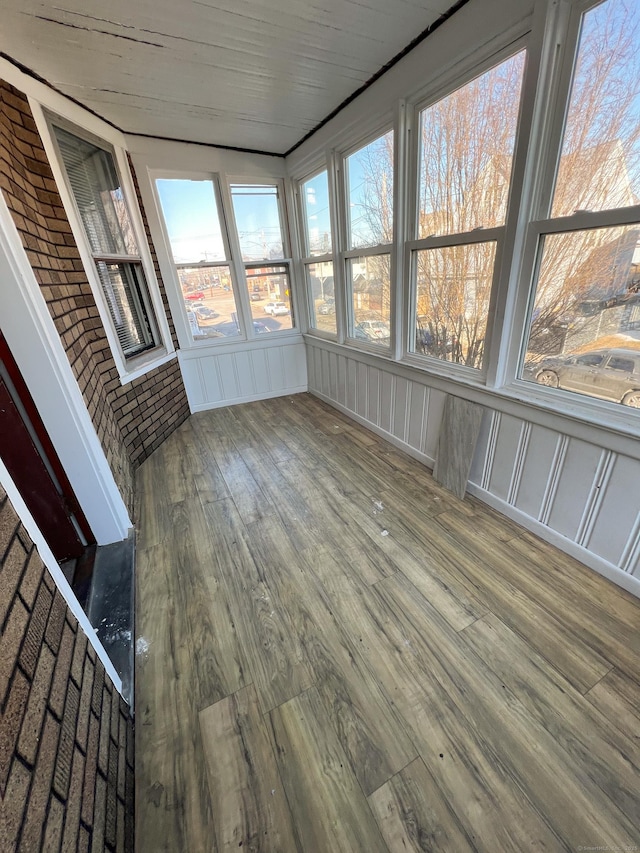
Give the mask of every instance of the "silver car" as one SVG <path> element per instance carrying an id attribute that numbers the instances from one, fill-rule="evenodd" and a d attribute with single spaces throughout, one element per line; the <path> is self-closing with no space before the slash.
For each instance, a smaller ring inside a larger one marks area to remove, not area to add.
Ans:
<path id="1" fill-rule="evenodd" d="M 534 374 L 536 382 L 543 385 L 581 393 L 633 407 L 640 408 L 640 350 L 616 349 L 604 349 L 571 356 L 547 358 L 539 364 Z"/>

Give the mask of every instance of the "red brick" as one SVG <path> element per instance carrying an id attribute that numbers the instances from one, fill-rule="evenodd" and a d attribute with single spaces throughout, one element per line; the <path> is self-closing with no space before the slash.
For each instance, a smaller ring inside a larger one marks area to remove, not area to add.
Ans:
<path id="1" fill-rule="evenodd" d="M 67 799 L 71 774 L 71 770 L 74 748 L 80 696 L 78 688 L 73 682 L 69 680 L 67 695 L 55 768 L 53 786 L 57 794 L 63 799 Z"/>
<path id="2" fill-rule="evenodd" d="M 31 616 L 27 632 L 22 645 L 19 660 L 27 675 L 33 677 L 37 663 L 52 600 L 52 595 L 45 585 L 41 584 Z"/>
<path id="3" fill-rule="evenodd" d="M 56 654 L 59 648 L 63 628 L 65 621 L 67 606 L 66 602 L 60 591 L 56 591 L 45 634 L 45 640 Z"/>
<path id="4" fill-rule="evenodd" d="M 62 848 L 63 853 L 75 853 L 77 846 L 78 833 L 80 825 L 80 818 L 84 773 L 84 758 L 77 746 L 74 752 L 72 769 L 67 802 L 65 824 Z"/>
<path id="5" fill-rule="evenodd" d="M 99 851 L 103 850 L 105 845 L 106 796 L 107 792 L 107 783 L 99 774 L 96 778 L 95 788 L 94 809 L 92 821 L 93 825 L 92 830 L 92 849 Z"/>
<path id="6" fill-rule="evenodd" d="M 19 523 L 19 519 L 7 497 L 3 489 L 3 501 L 0 507 L 0 560 L 2 560 L 17 530 Z"/>
<path id="7" fill-rule="evenodd" d="M 42 844 L 42 853 L 59 853 L 62 836 L 65 809 L 61 802 L 54 797 L 51 797 L 43 841 Z"/>
<path id="8" fill-rule="evenodd" d="M 79 688 L 81 686 L 87 647 L 87 638 L 82 629 L 77 626 L 77 630 L 74 651 L 70 673 Z"/>
<path id="9" fill-rule="evenodd" d="M 65 622 L 63 630 L 62 637 L 58 652 L 52 686 L 49 698 L 49 704 L 53 712 L 58 718 L 62 717 L 68 687 L 72 655 L 74 646 L 75 636 L 69 624 Z"/>
<path id="10" fill-rule="evenodd" d="M 20 587 L 20 593 L 23 598 L 29 607 L 33 607 L 38 588 L 43 578 L 44 566 L 40 557 L 35 547 L 32 547 Z"/>
<path id="11" fill-rule="evenodd" d="M 29 614 L 25 606 L 19 599 L 15 599 L 4 629 L 0 634 L 0 705 L 4 704 L 6 695 L 10 680 L 13 674 L 17 659 L 29 621 Z"/>
<path id="12" fill-rule="evenodd" d="M 87 750 L 87 739 L 89 727 L 90 710 L 93 682 L 93 672 L 94 668 L 89 658 L 86 656 L 84 667 L 77 727 L 76 732 L 76 739 L 81 748 Z"/>
<path id="13" fill-rule="evenodd" d="M 47 713 L 44 724 L 43 731 L 29 798 L 29 804 L 20 841 L 19 853 L 32 853 L 39 850 L 50 792 L 54 765 L 58 741 L 59 725 L 51 714 Z"/>
<path id="14" fill-rule="evenodd" d="M 9 609 L 19 585 L 26 563 L 28 555 L 18 538 L 14 536 L 0 570 L 0 625 L 4 623 Z"/>
<path id="15" fill-rule="evenodd" d="M 38 754 L 39 742 L 53 671 L 55 659 L 52 653 L 47 646 L 43 644 L 40 654 L 28 701 L 26 713 L 23 722 L 18 743 L 18 751 L 25 761 L 33 765 Z"/>
<path id="16" fill-rule="evenodd" d="M 94 807 L 94 803 L 96 787 L 96 781 L 98 776 L 97 767 L 97 761 L 99 737 L 99 722 L 92 714 L 91 716 L 85 765 L 85 772 L 83 786 L 81 814 L 82 821 L 88 826 L 92 826 Z"/>
<path id="17" fill-rule="evenodd" d="M 29 696 L 30 684 L 22 672 L 17 670 L 14 676 L 3 713 L 0 716 L 0 790 L 4 790 L 9 775 L 10 765 L 26 710 Z"/>
<path id="18" fill-rule="evenodd" d="M 14 851 L 16 847 L 26 805 L 28 791 L 31 780 L 31 773 L 18 761 L 14 759 L 6 789 L 3 793 L 3 845 L 6 843 L 6 851 Z"/>

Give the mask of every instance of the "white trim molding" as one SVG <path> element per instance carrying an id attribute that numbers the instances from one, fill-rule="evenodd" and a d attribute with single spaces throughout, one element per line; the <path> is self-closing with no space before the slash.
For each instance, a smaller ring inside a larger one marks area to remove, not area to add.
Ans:
<path id="1" fill-rule="evenodd" d="M 99 544 L 106 544 L 125 539 L 132 524 L 51 316 L 23 247 L 22 242 L 4 198 L 0 192 L 0 313 L 3 333 L 26 383 L 84 513 Z"/>

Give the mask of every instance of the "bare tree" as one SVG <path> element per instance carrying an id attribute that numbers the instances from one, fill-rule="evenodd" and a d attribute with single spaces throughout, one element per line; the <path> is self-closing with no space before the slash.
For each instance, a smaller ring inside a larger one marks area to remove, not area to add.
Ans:
<path id="1" fill-rule="evenodd" d="M 640 7 L 630 0 L 609 0 L 586 14 L 552 208 L 552 216 L 568 215 L 579 209 L 599 210 L 637 203 L 640 175 Z M 422 112 L 419 188 L 418 237 L 457 234 L 504 224 L 506 214 L 525 53 L 519 53 L 437 102 Z M 481 364 L 494 270 L 495 245 L 489 242 L 418 251 L 416 264 L 418 345 L 432 355 L 476 367 Z M 595 295 L 607 288 L 624 287 L 623 258 L 629 263 L 629 230 L 599 229 L 546 238 L 529 338 L 539 354 L 564 344 L 557 331 L 569 332 Z M 391 202 L 393 154 L 386 137 L 370 148 L 365 170 L 368 188 L 362 210 L 373 243 L 391 239 Z"/>

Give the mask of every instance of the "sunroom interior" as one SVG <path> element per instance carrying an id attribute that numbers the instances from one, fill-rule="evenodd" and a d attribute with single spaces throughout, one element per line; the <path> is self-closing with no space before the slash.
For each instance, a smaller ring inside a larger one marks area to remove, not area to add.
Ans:
<path id="1" fill-rule="evenodd" d="M 640 9 L 628 0 L 482 0 L 300 4 L 297 0 L 141 5 L 7 1 L 0 38 L 0 582 L 2 751 L 0 775 L 8 850 L 211 851 L 241 846 L 256 851 L 632 849 L 638 844 L 640 763 L 640 443 Z"/>

